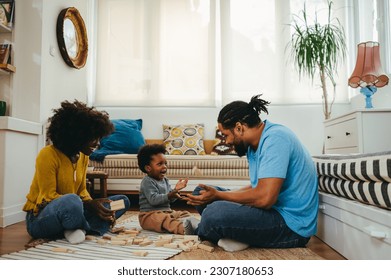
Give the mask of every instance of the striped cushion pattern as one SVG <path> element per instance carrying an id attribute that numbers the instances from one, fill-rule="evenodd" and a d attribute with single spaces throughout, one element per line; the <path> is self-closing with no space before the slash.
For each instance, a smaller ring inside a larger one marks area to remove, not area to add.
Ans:
<path id="1" fill-rule="evenodd" d="M 322 191 L 364 203 L 384 208 L 391 209 L 391 152 L 384 152 L 380 153 L 376 153 L 353 155 L 336 155 L 330 156 L 326 155 L 313 157 L 319 178 L 319 189 Z"/>
<path id="2" fill-rule="evenodd" d="M 167 178 L 172 179 L 176 179 L 184 177 L 188 177 L 189 179 L 198 178 L 233 179 L 249 179 L 248 168 L 248 162 L 246 157 L 210 155 L 166 155 L 168 166 Z M 110 178 L 129 178 L 136 179 L 141 178 L 145 175 L 139 170 L 137 160 L 137 155 L 133 154 L 121 154 L 117 155 L 108 155 L 103 162 L 90 161 L 90 166 L 94 167 L 94 171 L 103 171 L 107 172 Z M 194 172 L 194 167 L 197 167 L 197 172 Z"/>

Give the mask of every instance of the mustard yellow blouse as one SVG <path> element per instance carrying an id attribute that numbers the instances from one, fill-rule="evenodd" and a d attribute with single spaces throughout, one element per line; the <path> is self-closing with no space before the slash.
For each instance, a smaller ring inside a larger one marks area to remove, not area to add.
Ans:
<path id="1" fill-rule="evenodd" d="M 86 175 L 89 158 L 81 152 L 79 159 L 76 164 L 73 164 L 68 157 L 52 145 L 44 147 L 39 153 L 36 159 L 35 174 L 28 194 L 26 197 L 27 201 L 23 208 L 24 211 L 28 211 L 33 210 L 34 214 L 37 214 L 39 210 L 43 208 L 51 201 L 65 194 L 73 193 L 79 195 L 84 202 L 92 199 L 86 188 Z"/>

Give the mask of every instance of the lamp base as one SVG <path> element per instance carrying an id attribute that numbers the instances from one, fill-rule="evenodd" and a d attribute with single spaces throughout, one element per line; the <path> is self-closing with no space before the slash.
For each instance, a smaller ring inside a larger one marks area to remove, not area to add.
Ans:
<path id="1" fill-rule="evenodd" d="M 366 106 L 367 109 L 373 108 L 372 103 L 372 96 L 376 93 L 377 89 L 375 86 L 369 86 L 361 88 L 360 93 L 364 95 L 365 96 Z"/>

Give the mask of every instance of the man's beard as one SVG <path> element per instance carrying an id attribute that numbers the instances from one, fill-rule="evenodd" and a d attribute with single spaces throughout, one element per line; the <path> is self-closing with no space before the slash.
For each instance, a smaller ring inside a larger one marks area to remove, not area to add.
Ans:
<path id="1" fill-rule="evenodd" d="M 248 146 L 243 143 L 245 142 L 241 142 L 237 144 L 234 144 L 234 147 L 236 152 L 239 157 L 245 156 L 247 154 Z"/>

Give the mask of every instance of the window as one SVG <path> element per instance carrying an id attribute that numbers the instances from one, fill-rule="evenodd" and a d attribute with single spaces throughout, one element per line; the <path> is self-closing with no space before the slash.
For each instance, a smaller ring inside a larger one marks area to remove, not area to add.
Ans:
<path id="1" fill-rule="evenodd" d="M 214 103 L 214 64 L 210 63 L 214 57 L 213 33 L 214 25 L 210 15 L 212 1 L 206 0 L 98 0 L 97 39 L 97 74 L 95 104 L 99 105 L 166 106 L 206 106 Z"/>
<path id="2" fill-rule="evenodd" d="M 313 82 L 308 78 L 304 77 L 300 79 L 290 59 L 289 51 L 286 46 L 291 37 L 289 25 L 292 14 L 298 14 L 303 8 L 304 1 L 300 0 L 281 1 L 275 0 L 265 0 L 261 1 L 253 0 L 233 0 L 229 1 L 221 1 L 222 9 L 222 51 L 223 71 L 222 75 L 223 85 L 223 103 L 238 99 L 249 100 L 255 93 L 262 93 L 264 98 L 275 104 L 288 103 L 322 103 L 322 92 L 319 79 L 315 77 Z M 327 21 L 327 1 L 319 0 L 315 0 L 306 2 L 308 14 L 313 15 L 318 11 L 318 22 Z M 336 102 L 347 101 L 347 81 L 345 65 L 342 65 L 337 78 L 337 91 Z M 344 22 L 344 14 L 339 12 L 338 16 Z M 338 6 L 333 7 L 338 10 Z"/>
<path id="3" fill-rule="evenodd" d="M 368 41 L 376 41 L 380 43 L 380 52 L 382 67 L 388 76 L 391 72 L 391 54 L 389 51 L 391 44 L 391 23 L 390 19 L 391 11 L 391 6 L 388 0 L 370 0 L 364 1 L 352 0 L 348 1 L 351 8 L 349 15 L 351 19 L 350 24 L 351 42 L 350 47 L 352 51 L 350 53 L 350 61 L 348 70 L 348 74 L 352 73 L 356 61 L 357 51 L 357 44 Z M 350 95 L 358 95 L 359 91 L 355 90 L 351 90 Z"/>
<path id="4" fill-rule="evenodd" d="M 353 14 L 354 22 L 354 36 L 352 39 L 355 47 L 353 52 L 354 56 L 354 63 L 356 60 L 357 50 L 356 48 L 358 43 L 369 41 L 375 41 L 380 43 L 381 58 L 383 70 L 387 73 L 391 73 L 391 55 L 389 51 L 391 44 L 391 35 L 390 22 L 391 8 L 389 1 L 377 0 L 370 0 L 366 1 L 354 1 L 354 10 Z"/>
<path id="5" fill-rule="evenodd" d="M 290 38 L 290 16 L 303 8 L 303 0 L 159 0 L 96 0 L 98 5 L 97 20 L 97 61 L 95 106 L 213 106 L 239 99 L 247 100 L 253 95 L 260 93 L 274 104 L 289 103 L 322 103 L 322 92 L 316 77 L 313 83 L 308 79 L 298 77 L 285 47 Z M 337 81 L 337 102 L 347 102 L 347 76 L 346 66 L 342 64 Z M 306 1 L 309 9 L 320 11 L 319 16 L 327 5 L 325 0 Z M 335 0 L 341 22 L 345 22 L 345 14 L 340 7 L 346 2 L 342 0 Z"/>

